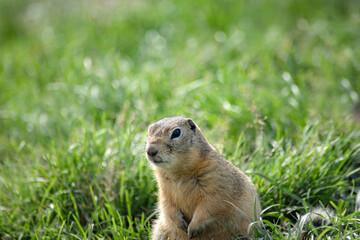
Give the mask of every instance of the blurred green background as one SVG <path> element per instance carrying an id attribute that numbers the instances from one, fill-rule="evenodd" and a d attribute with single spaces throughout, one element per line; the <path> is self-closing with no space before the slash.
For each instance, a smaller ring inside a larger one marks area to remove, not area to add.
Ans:
<path id="1" fill-rule="evenodd" d="M 300 0 L 284 0 L 162 1 L 125 0 L 119 1 L 39 1 L 1 0 L 0 8 L 0 237 L 4 239 L 21 238 L 84 238 L 147 239 L 156 203 L 156 184 L 143 154 L 147 125 L 164 117 L 180 115 L 190 117 L 196 121 L 212 144 L 237 166 L 250 174 L 262 197 L 264 208 L 276 204 L 274 212 L 263 217 L 274 223 L 274 219 L 292 223 L 291 211 L 305 211 L 308 206 L 333 202 L 340 209 L 353 206 L 358 178 L 359 157 L 360 83 L 360 2 L 356 0 L 341 1 L 331 0 L 304 1 Z M 349 229 L 342 229 L 331 233 L 340 236 Z M 279 224 L 280 232 L 287 232 Z"/>

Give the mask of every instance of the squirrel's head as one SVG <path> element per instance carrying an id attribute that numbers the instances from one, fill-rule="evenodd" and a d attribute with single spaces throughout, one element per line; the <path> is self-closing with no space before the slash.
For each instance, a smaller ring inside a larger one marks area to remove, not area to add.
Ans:
<path id="1" fill-rule="evenodd" d="M 173 117 L 169 118 L 165 118 L 157 122 L 150 125 L 148 129 L 148 134 L 146 148 L 146 155 L 148 160 L 157 167 L 170 170 L 181 169 L 192 164 L 194 160 L 198 159 L 204 150 L 208 149 L 210 147 L 201 132 L 198 126 L 191 119 L 182 117 Z"/>

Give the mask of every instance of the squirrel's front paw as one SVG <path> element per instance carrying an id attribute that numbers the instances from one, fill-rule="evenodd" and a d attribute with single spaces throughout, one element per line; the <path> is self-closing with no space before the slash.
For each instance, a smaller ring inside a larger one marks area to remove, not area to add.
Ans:
<path id="1" fill-rule="evenodd" d="M 195 225 L 191 223 L 190 223 L 187 229 L 187 231 L 189 239 L 192 239 L 196 237 L 204 230 L 205 226 L 206 225 L 200 224 L 202 225 Z"/>
<path id="2" fill-rule="evenodd" d="M 179 215 L 180 219 L 179 227 L 187 233 L 188 231 L 189 222 L 182 212 L 183 211 L 179 211 Z"/>

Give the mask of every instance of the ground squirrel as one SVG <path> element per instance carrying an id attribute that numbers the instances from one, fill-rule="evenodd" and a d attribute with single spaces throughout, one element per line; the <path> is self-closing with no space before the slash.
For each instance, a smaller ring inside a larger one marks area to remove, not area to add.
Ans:
<path id="1" fill-rule="evenodd" d="M 211 146 L 203 135 L 200 129 L 191 119 L 182 117 L 172 117 L 163 119 L 149 126 L 146 148 L 146 155 L 152 166 L 158 183 L 159 193 L 159 217 L 154 223 L 151 235 L 151 240 L 185 240 L 189 239 L 204 240 L 223 240 L 230 239 L 237 234 L 248 236 L 253 234 L 251 230 L 251 222 L 256 221 L 260 214 L 261 208 L 258 196 L 254 186 L 248 176 L 222 157 L 220 153 Z"/>

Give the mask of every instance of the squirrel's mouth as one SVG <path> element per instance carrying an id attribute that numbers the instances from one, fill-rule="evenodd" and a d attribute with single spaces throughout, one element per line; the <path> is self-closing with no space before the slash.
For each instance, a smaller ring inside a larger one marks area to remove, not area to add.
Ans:
<path id="1" fill-rule="evenodd" d="M 152 160 L 152 162 L 158 164 L 163 163 L 163 161 L 161 160 Z"/>
<path id="2" fill-rule="evenodd" d="M 160 164 L 165 162 L 158 156 L 154 157 L 149 157 L 148 155 L 148 161 L 149 159 L 152 163 L 156 164 Z"/>

